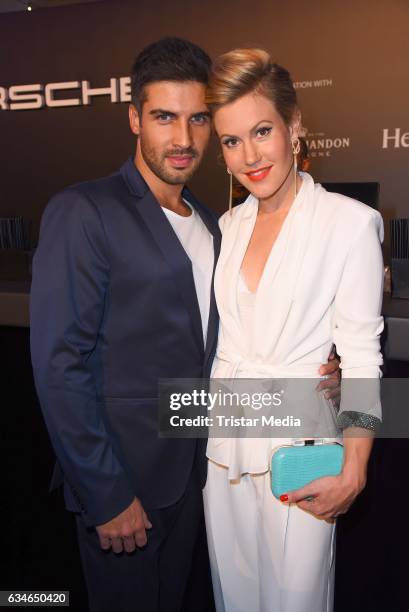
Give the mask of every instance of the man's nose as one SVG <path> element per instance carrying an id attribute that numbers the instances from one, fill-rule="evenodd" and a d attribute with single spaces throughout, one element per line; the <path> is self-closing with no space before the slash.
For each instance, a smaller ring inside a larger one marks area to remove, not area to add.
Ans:
<path id="1" fill-rule="evenodd" d="M 173 145 L 182 148 L 186 148 L 192 146 L 192 139 L 191 128 L 190 124 L 186 121 L 180 121 L 175 125 L 175 129 L 173 135 Z"/>

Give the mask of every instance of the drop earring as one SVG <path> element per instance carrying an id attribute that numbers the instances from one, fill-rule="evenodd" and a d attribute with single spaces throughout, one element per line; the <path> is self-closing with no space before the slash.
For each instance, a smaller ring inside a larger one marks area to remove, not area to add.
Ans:
<path id="1" fill-rule="evenodd" d="M 233 183 L 233 176 L 231 170 L 227 167 L 226 169 L 229 176 L 229 214 L 232 215 L 232 203 Z"/>
<path id="2" fill-rule="evenodd" d="M 301 147 L 299 138 L 297 136 L 296 138 L 292 140 L 292 149 L 294 164 L 293 162 L 294 172 L 294 199 L 297 195 L 297 156 L 299 155 Z"/>

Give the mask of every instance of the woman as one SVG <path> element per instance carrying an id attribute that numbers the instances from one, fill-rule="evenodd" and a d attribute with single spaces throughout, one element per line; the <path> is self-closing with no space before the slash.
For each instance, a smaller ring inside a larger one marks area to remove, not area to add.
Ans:
<path id="1" fill-rule="evenodd" d="M 382 298 L 383 266 L 381 251 L 382 221 L 378 212 L 341 195 L 328 193 L 307 174 L 296 172 L 301 116 L 297 107 L 296 94 L 287 70 L 273 63 L 265 51 L 257 49 L 237 49 L 221 56 L 214 66 L 207 97 L 228 170 L 251 194 L 246 201 L 221 217 L 222 246 L 215 277 L 215 290 L 220 316 L 220 336 L 212 376 L 216 378 L 272 378 L 278 374 L 283 377 L 315 377 L 334 342 L 341 357 L 343 378 L 379 378 L 382 361 L 379 338 L 383 326 L 380 310 Z M 344 437 L 344 464 L 340 476 L 319 479 L 302 489 L 275 500 L 270 490 L 269 459 L 273 448 L 286 440 L 238 438 L 208 440 L 209 473 L 204 496 L 212 574 L 218 612 L 323 612 L 332 610 L 334 565 L 334 517 L 345 512 L 364 486 L 372 438 Z"/>

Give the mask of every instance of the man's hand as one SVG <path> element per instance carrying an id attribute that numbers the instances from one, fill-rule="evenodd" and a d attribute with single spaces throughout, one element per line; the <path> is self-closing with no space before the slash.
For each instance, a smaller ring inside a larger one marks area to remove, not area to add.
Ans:
<path id="1" fill-rule="evenodd" d="M 325 399 L 331 399 L 336 403 L 340 397 L 340 382 L 341 378 L 340 367 L 340 363 L 335 354 L 334 349 L 329 356 L 327 364 L 323 364 L 319 369 L 319 375 L 328 377 L 325 380 L 321 381 L 317 387 L 317 391 L 324 391 Z"/>
<path id="2" fill-rule="evenodd" d="M 102 549 L 107 550 L 112 547 L 114 553 L 120 553 L 124 550 L 129 553 L 134 551 L 136 547 L 142 547 L 146 545 L 147 541 L 146 529 L 150 529 L 152 526 L 139 500 L 135 498 L 127 509 L 106 523 L 96 527 Z"/>

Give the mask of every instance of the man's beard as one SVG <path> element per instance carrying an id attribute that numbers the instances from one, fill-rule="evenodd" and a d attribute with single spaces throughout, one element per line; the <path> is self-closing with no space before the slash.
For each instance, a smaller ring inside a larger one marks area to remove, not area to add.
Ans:
<path id="1" fill-rule="evenodd" d="M 192 147 L 173 149 L 166 151 L 159 155 L 145 143 L 141 135 L 139 137 L 142 156 L 149 169 L 160 179 L 167 184 L 176 185 L 184 184 L 193 176 L 200 162 L 200 157 L 198 151 Z M 175 156 L 191 156 L 193 160 L 191 164 L 188 168 L 173 169 L 166 167 L 166 157 L 170 155 Z"/>

